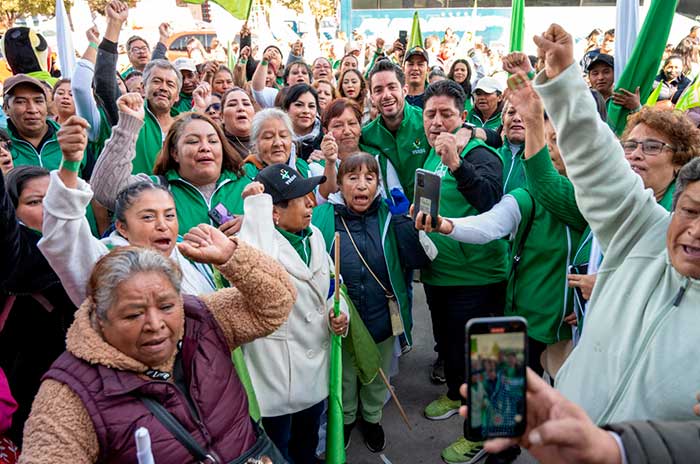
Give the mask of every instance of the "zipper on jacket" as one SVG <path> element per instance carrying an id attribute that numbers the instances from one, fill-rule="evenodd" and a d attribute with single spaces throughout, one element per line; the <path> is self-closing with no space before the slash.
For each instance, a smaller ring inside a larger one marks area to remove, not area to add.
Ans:
<path id="1" fill-rule="evenodd" d="M 207 207 L 208 211 L 212 209 L 211 204 L 211 200 L 207 200 L 207 199 L 202 193 L 199 189 L 192 184 L 181 177 L 177 181 L 181 182 L 189 186 L 196 191 L 204 202 Z M 226 179 L 218 185 L 214 190 L 211 195 L 211 199 L 213 199 L 215 195 L 220 189 L 224 185 L 232 181 L 230 179 Z M 210 217 L 210 225 L 213 225 Z"/>
<path id="2" fill-rule="evenodd" d="M 33 145 L 28 142 L 21 140 L 17 139 L 16 142 L 29 146 L 37 157 L 39 162 L 39 167 L 44 167 L 43 164 L 42 159 L 40 154 Z M 44 146 L 49 143 L 48 141 Z M 42 152 L 43 150 L 43 145 L 42 147 Z"/>
<path id="3" fill-rule="evenodd" d="M 627 369 L 622 373 L 621 377 L 624 381 L 618 387 L 599 419 L 595 422 L 599 424 L 609 422 L 609 416 L 616 410 L 620 400 L 627 391 L 629 386 L 632 370 L 636 368 L 639 361 L 648 351 L 651 345 L 651 341 L 655 336 L 663 322 L 671 315 L 673 311 L 680 304 L 680 300 L 691 282 L 687 277 L 685 285 L 681 286 L 678 292 L 669 306 L 658 315 L 650 325 L 651 328 L 643 340 L 641 349 L 636 352 L 634 357 L 628 364 Z"/>

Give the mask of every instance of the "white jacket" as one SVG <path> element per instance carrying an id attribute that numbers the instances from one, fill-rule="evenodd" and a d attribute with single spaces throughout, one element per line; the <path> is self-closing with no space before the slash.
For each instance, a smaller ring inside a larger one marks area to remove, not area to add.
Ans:
<path id="1" fill-rule="evenodd" d="M 42 237 L 38 243 L 38 247 L 60 279 L 64 288 L 74 304 L 79 307 L 86 298 L 86 290 L 88 281 L 96 262 L 112 248 L 130 244 L 115 231 L 109 237 L 99 240 L 92 235 L 85 212 L 94 194 L 88 183 L 79 178 L 77 189 L 67 188 L 58 175 L 58 171 L 54 170 L 50 174 L 50 183 L 43 204 L 43 216 Z M 213 292 L 215 288 L 213 281 L 181 254 L 176 246 L 170 256 L 181 268 L 183 276 L 181 290 L 185 294 L 199 295 Z"/>
<path id="2" fill-rule="evenodd" d="M 536 77 L 535 86 L 557 131 L 559 144 L 569 177 L 575 188 L 577 204 L 601 245 L 604 255 L 587 313 L 582 338 L 557 375 L 556 386 L 565 396 L 583 407 L 597 424 L 636 420 L 697 420 L 692 411 L 700 385 L 700 371 L 697 364 L 700 353 L 698 338 L 700 334 L 700 282 L 681 275 L 671 265 L 666 245 L 666 236 L 671 215 L 657 203 L 652 191 L 644 188 L 641 178 L 632 171 L 615 136 L 606 124 L 599 119 L 593 100 L 577 65 L 573 65 L 549 82 L 543 72 Z"/>
<path id="3" fill-rule="evenodd" d="M 264 252 L 278 261 L 285 267 L 297 291 L 297 299 L 287 321 L 276 331 L 267 337 L 258 339 L 242 347 L 246 363 L 263 417 L 273 417 L 301 411 L 325 399 L 329 393 L 330 332 L 328 314 L 333 307 L 333 295 L 329 295 L 333 263 L 327 252 L 323 235 L 317 228 L 311 226 L 313 232 L 309 238 L 311 250 L 311 260 L 307 267 L 287 239 L 275 229 L 272 217 L 272 199 L 267 193 L 247 197 L 244 202 L 244 219 L 239 238 Z M 347 315 L 347 309 L 341 297 L 341 311 Z"/>

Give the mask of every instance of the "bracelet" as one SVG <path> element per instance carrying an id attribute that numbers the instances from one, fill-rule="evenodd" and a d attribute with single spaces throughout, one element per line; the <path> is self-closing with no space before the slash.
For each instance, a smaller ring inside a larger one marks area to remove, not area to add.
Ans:
<path id="1" fill-rule="evenodd" d="M 534 79 L 536 74 L 535 73 L 533 70 L 530 70 L 527 74 L 527 76 L 529 80 L 533 80 Z"/>
<path id="2" fill-rule="evenodd" d="M 91 47 L 95 49 L 96 50 L 98 50 L 98 45 L 94 42 L 90 41 L 89 43 L 89 47 Z"/>
<path id="3" fill-rule="evenodd" d="M 239 59 L 239 64 L 247 64 L 247 60 L 246 58 L 243 58 Z"/>
<path id="4" fill-rule="evenodd" d="M 269 63 L 270 62 L 264 59 L 262 60 L 261 61 L 261 65 L 263 66 L 267 66 Z"/>
<path id="5" fill-rule="evenodd" d="M 60 168 L 65 169 L 72 172 L 78 173 L 80 169 L 81 163 L 80 161 L 71 161 L 63 159 L 62 159 L 60 164 Z"/>

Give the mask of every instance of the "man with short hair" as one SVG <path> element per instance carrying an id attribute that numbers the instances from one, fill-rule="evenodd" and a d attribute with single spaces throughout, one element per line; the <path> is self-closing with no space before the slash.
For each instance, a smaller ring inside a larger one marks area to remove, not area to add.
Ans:
<path id="1" fill-rule="evenodd" d="M 613 93 L 614 77 L 614 58 L 610 55 L 602 53 L 591 56 L 590 60 L 586 67 L 586 70 L 591 87 L 601 94 L 606 103 Z"/>
<path id="2" fill-rule="evenodd" d="M 501 125 L 502 97 L 504 87 L 496 78 L 486 76 L 480 79 L 477 83 L 473 90 L 474 106 L 473 111 L 470 113 L 468 122 L 478 127 L 496 130 Z"/>
<path id="3" fill-rule="evenodd" d="M 406 101 L 410 104 L 423 109 L 423 98 L 426 86 L 428 71 L 428 65 L 429 59 L 427 51 L 418 45 L 408 50 L 405 56 L 403 68 L 406 78 L 407 90 Z"/>
<path id="4" fill-rule="evenodd" d="M 57 140 L 57 133 L 60 127 L 57 123 L 48 117 L 48 102 L 46 89 L 39 80 L 24 74 L 17 74 L 5 80 L 4 85 L 4 99 L 3 108 L 9 118 L 7 127 L 11 142 L 10 149 L 15 166 L 22 165 L 30 165 L 41 166 L 51 170 L 58 169 L 62 158 L 61 150 Z"/>
<path id="5" fill-rule="evenodd" d="M 144 84 L 146 96 L 145 103 L 145 118 L 136 143 L 136 152 L 132 170 L 133 174 L 143 173 L 152 174 L 156 158 L 162 147 L 163 142 L 175 116 L 179 113 L 174 105 L 182 88 L 182 77 L 180 73 L 168 60 L 157 59 L 148 63 L 144 70 Z"/>
<path id="6" fill-rule="evenodd" d="M 426 406 L 424 414 L 430 420 L 444 420 L 458 413 L 461 402 L 459 388 L 465 378 L 464 349 L 464 327 L 468 320 L 474 317 L 503 315 L 507 260 L 507 246 L 505 241 L 498 240 L 482 245 L 465 244 L 438 233 L 428 233 L 437 248 L 437 255 L 430 265 L 420 271 L 434 328 L 437 333 L 439 354 L 444 360 L 448 392 Z M 452 218 L 472 216 L 488 211 L 502 198 L 502 164 L 498 154 L 479 139 L 473 137 L 463 149 L 459 149 L 455 132 L 463 125 L 467 113 L 464 109 L 466 94 L 460 85 L 449 79 L 430 84 L 425 94 L 425 108 L 423 112 L 423 127 L 431 149 L 423 168 L 441 177 L 439 210 L 441 215 Z M 480 445 L 461 439 L 442 451 L 442 458 L 449 463 L 473 462 L 480 453 Z"/>
<path id="7" fill-rule="evenodd" d="M 133 70 L 144 72 L 146 66 L 151 58 L 150 46 L 148 44 L 142 37 L 135 35 L 129 38 L 126 43 L 127 56 L 130 62 L 131 66 L 122 73 L 122 78 L 126 78 Z"/>
<path id="8" fill-rule="evenodd" d="M 182 85 L 181 90 L 179 93 L 179 99 L 174 106 L 174 108 L 178 113 L 192 110 L 193 102 L 193 93 L 199 84 L 200 82 L 195 63 L 191 58 L 182 57 L 175 60 L 173 65 L 180 73 L 182 77 Z"/>

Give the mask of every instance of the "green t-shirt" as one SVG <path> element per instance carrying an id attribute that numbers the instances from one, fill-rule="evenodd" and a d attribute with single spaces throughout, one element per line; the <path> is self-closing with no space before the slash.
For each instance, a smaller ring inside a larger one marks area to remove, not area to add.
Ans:
<path id="1" fill-rule="evenodd" d="M 365 146 L 370 148 L 381 156 L 386 156 L 392 163 L 396 171 L 406 196 L 412 201 L 414 192 L 415 170 L 424 166 L 430 147 L 423 126 L 423 113 L 421 109 L 406 103 L 404 107 L 404 116 L 401 124 L 395 134 L 388 130 L 385 125 L 382 117 L 378 117 L 368 124 L 362 130 L 361 143 Z"/>
<path id="2" fill-rule="evenodd" d="M 424 283 L 436 286 L 470 286 L 483 285 L 501 282 L 507 279 L 506 273 L 508 253 L 506 240 L 496 240 L 484 245 L 477 245 L 462 243 L 438 233 L 429 233 L 429 237 L 435 244 L 438 250 L 438 255 L 429 266 L 421 271 L 421 278 Z M 457 181 L 435 152 L 431 150 L 423 168 L 438 175 L 442 178 L 440 194 L 439 214 L 444 217 L 458 218 L 480 214 L 464 197 L 457 189 Z M 460 154 L 463 159 L 476 146 L 486 147 L 498 156 L 495 152 L 479 140 L 472 139 Z"/>

